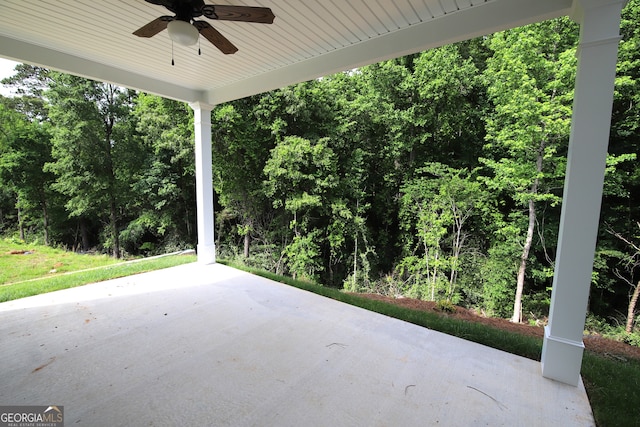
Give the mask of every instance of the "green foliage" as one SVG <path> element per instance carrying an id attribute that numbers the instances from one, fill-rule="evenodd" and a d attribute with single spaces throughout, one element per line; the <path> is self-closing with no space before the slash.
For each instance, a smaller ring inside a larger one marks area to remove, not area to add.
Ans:
<path id="1" fill-rule="evenodd" d="M 271 152 L 271 156 L 265 165 L 264 172 L 267 177 L 265 184 L 265 192 L 267 196 L 274 198 L 274 208 L 284 206 L 286 210 L 293 214 L 320 206 L 323 194 L 328 190 L 336 186 L 335 161 L 335 156 L 332 149 L 328 147 L 326 138 L 313 143 L 306 139 L 298 137 L 285 137 Z"/>
<path id="2" fill-rule="evenodd" d="M 316 241 L 322 232 L 313 225 L 312 216 L 315 212 L 327 213 L 322 209 L 330 203 L 326 193 L 337 185 L 335 153 L 327 144 L 328 140 L 324 138 L 314 143 L 304 138 L 287 136 L 271 150 L 271 156 L 267 161 L 264 170 L 267 179 L 264 184 L 266 196 L 273 197 L 273 208 L 283 208 L 293 216 L 288 225 L 293 232 L 292 241 L 284 248 L 285 263 L 294 277 L 314 278 L 315 273 L 322 270 L 322 265 L 319 261 L 320 249 Z"/>
<path id="3" fill-rule="evenodd" d="M 640 347 L 640 328 L 638 327 L 639 323 L 636 318 L 632 332 L 626 332 L 625 325 L 626 320 L 623 315 L 611 316 L 607 319 L 591 313 L 587 315 L 585 323 L 585 334 L 600 336 L 613 340 L 625 343 L 629 345 Z"/>
<path id="4" fill-rule="evenodd" d="M 262 190 L 263 168 L 275 141 L 270 131 L 262 126 L 256 126 L 256 116 L 259 106 L 260 97 L 250 97 L 215 107 L 212 116 L 213 127 L 212 134 L 214 188 L 219 196 L 218 201 L 224 208 L 225 213 L 221 218 L 221 226 L 227 224 L 232 230 L 235 226 L 246 239 L 245 257 L 249 257 L 250 244 L 255 240 L 264 247 L 271 245 L 272 241 L 268 231 L 269 203 Z"/>
<path id="5" fill-rule="evenodd" d="M 400 213 L 403 228 L 406 232 L 405 239 L 405 258 L 398 264 L 409 283 L 413 283 L 413 289 L 409 290 L 409 294 L 434 301 L 438 295 L 451 300 L 456 294 L 461 266 L 465 265 L 467 257 L 473 257 L 477 249 L 470 246 L 470 224 L 474 222 L 482 223 L 482 214 L 488 211 L 488 196 L 481 184 L 465 169 L 457 170 L 439 163 L 430 163 L 415 172 L 420 175 L 402 187 L 403 198 Z M 473 275 L 474 271 L 465 271 L 464 274 Z"/>
<path id="6" fill-rule="evenodd" d="M 525 204 L 532 198 L 537 201 L 559 202 L 559 195 L 545 191 L 531 191 L 534 181 L 549 182 L 542 188 L 552 188 L 558 185 L 554 180 L 562 178 L 566 148 L 569 133 L 575 69 L 575 43 L 577 35 L 577 26 L 567 19 L 560 19 L 498 33 L 488 39 L 488 45 L 494 52 L 488 63 L 484 77 L 488 85 L 487 92 L 494 105 L 494 112 L 487 117 L 487 142 L 485 152 L 490 155 L 481 160 L 492 171 L 494 179 L 486 182 L 494 189 L 504 191 L 518 203 Z M 540 155 L 543 163 L 540 171 L 535 168 Z"/>
<path id="7" fill-rule="evenodd" d="M 633 346 L 640 347 L 640 332 L 633 332 L 631 333 L 626 333 L 620 337 L 619 336 L 619 340 L 625 343 Z"/>
<path id="8" fill-rule="evenodd" d="M 121 233 L 121 237 L 125 239 L 122 243 L 130 253 L 138 253 L 140 244 L 144 244 L 144 239 L 150 239 L 157 243 L 158 250 L 168 246 L 176 247 L 175 241 L 181 242 L 177 246 L 192 245 L 195 241 L 195 208 L 194 169 L 193 114 L 186 104 L 161 98 L 153 95 L 139 94 L 132 115 L 135 122 L 135 130 L 139 139 L 134 147 L 138 154 L 131 158 L 136 162 L 126 166 L 131 172 L 131 185 L 132 197 L 128 202 L 128 206 L 137 213 Z"/>
<path id="9" fill-rule="evenodd" d="M 507 240 L 503 242 L 496 242 L 489 250 L 488 256 L 483 261 L 480 268 L 481 281 L 482 279 L 483 306 L 489 315 L 503 317 L 507 317 L 510 313 L 511 308 L 510 303 L 512 300 L 516 285 L 515 280 L 519 261 L 518 246 L 512 241 Z"/>
<path id="10" fill-rule="evenodd" d="M 557 230 L 561 197 L 558 191 L 563 185 L 567 146 L 569 136 L 576 62 L 575 47 L 578 34 L 577 25 L 566 17 L 497 33 L 487 39 L 487 45 L 493 52 L 483 76 L 487 86 L 487 94 L 492 104 L 492 111 L 485 117 L 487 134 L 484 155 L 480 160 L 487 169 L 481 181 L 500 198 L 508 200 L 507 206 L 527 208 L 527 220 L 520 223 L 509 221 L 505 224 L 508 228 L 521 226 L 522 241 L 507 240 L 500 243 L 512 242 L 522 244 L 520 260 L 517 273 L 512 319 L 516 322 L 520 317 L 523 294 L 530 291 L 531 284 L 525 285 L 529 278 L 534 278 L 534 288 L 544 289 L 550 276 L 543 274 L 553 263 L 547 252 L 546 241 L 553 238 L 541 225 L 551 222 Z M 518 218 L 518 210 L 512 209 L 506 217 Z M 504 284 L 499 286 L 500 293 L 492 292 L 492 300 L 505 289 Z M 537 242 L 533 240 L 537 229 L 539 238 Z"/>
<path id="11" fill-rule="evenodd" d="M 287 245 L 284 251 L 285 258 L 284 261 L 294 278 L 299 278 L 302 280 L 313 280 L 317 271 L 322 268 L 317 257 L 320 255 L 318 246 L 315 242 L 319 234 L 319 230 L 316 230 L 306 235 L 295 235 L 291 244 Z"/>
<path id="12" fill-rule="evenodd" d="M 11 108 L 11 102 L 0 103 L 0 120 L 2 127 L 0 134 L 0 186 L 5 189 L 5 194 L 14 201 L 14 206 L 18 212 L 18 219 L 20 231 L 24 237 L 24 228 L 31 224 L 36 225 L 42 232 L 45 243 L 49 243 L 49 234 L 50 206 L 53 202 L 54 196 L 51 188 L 54 178 L 52 174 L 44 170 L 44 165 L 51 160 L 51 138 L 50 127 L 48 123 L 29 119 L 29 114 Z"/>
<path id="13" fill-rule="evenodd" d="M 130 101 L 129 92 L 109 84 L 99 83 L 78 77 L 52 72 L 50 87 L 46 94 L 50 103 L 49 116 L 53 122 L 52 155 L 53 159 L 44 169 L 55 174 L 56 178 L 53 188 L 67 197 L 66 208 L 72 217 L 88 217 L 94 215 L 104 218 L 109 224 L 108 238 L 105 246 L 110 247 L 115 258 L 120 256 L 118 221 L 119 209 L 127 198 L 131 175 L 130 171 L 125 171 L 132 148 L 127 120 L 130 112 Z"/>
<path id="14" fill-rule="evenodd" d="M 436 310 L 443 312 L 450 313 L 454 313 L 455 311 L 455 307 L 451 301 L 447 300 L 440 300 L 436 302 L 436 307 L 435 305 Z"/>
<path id="15" fill-rule="evenodd" d="M 480 75 L 472 57 L 461 54 L 468 43 L 460 43 L 426 51 L 419 55 L 414 62 L 415 70 L 411 79 L 404 84 L 417 88 L 417 102 L 408 111 L 408 121 L 416 126 L 416 137 L 424 154 L 430 153 L 433 158 L 424 160 L 445 163 L 455 167 L 474 167 L 480 145 L 478 141 L 483 129 L 478 100 L 481 87 Z"/>

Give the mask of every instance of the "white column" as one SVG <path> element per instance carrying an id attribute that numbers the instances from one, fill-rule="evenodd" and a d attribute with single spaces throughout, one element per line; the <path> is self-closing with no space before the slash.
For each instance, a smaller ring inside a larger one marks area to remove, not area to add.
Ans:
<path id="1" fill-rule="evenodd" d="M 581 27 L 572 121 L 567 165 L 550 310 L 549 324 L 545 329 L 541 363 L 543 377 L 578 386 L 584 346 L 582 339 L 588 301 L 599 220 L 611 118 L 614 81 L 616 68 L 620 23 L 620 14 L 625 0 L 576 0 L 576 18 Z"/>
<path id="2" fill-rule="evenodd" d="M 211 124 L 211 113 L 213 106 L 197 102 L 189 104 L 194 111 L 195 141 L 195 162 L 196 184 L 197 224 L 197 252 L 198 262 L 206 264 L 215 263 L 216 259 L 214 233 L 214 214 L 212 172 Z"/>

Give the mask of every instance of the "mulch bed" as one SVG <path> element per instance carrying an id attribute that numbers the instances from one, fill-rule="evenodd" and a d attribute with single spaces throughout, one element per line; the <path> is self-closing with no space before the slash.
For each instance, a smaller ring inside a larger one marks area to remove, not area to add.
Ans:
<path id="1" fill-rule="evenodd" d="M 444 312 L 437 309 L 434 302 L 420 300 L 409 298 L 393 298 L 375 294 L 356 294 L 359 296 L 370 299 L 382 301 L 414 310 L 435 312 L 440 315 L 477 323 L 481 323 L 498 329 L 534 337 L 542 338 L 544 335 L 544 331 L 543 327 L 524 324 L 514 323 L 507 319 L 487 317 L 481 315 L 472 310 L 456 306 L 454 312 Z M 625 343 L 606 338 L 596 335 L 590 335 L 583 338 L 586 350 L 596 353 L 600 355 L 618 360 L 624 360 L 627 358 L 631 358 L 640 360 L 640 347 L 631 346 Z"/>

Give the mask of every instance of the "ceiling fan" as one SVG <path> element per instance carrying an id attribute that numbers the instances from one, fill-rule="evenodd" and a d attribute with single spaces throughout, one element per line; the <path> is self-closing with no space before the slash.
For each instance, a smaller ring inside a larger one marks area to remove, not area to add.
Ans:
<path id="1" fill-rule="evenodd" d="M 177 43 L 187 46 L 197 43 L 200 34 L 225 54 L 233 54 L 239 49 L 207 22 L 194 19 L 201 16 L 214 20 L 239 21 L 243 22 L 272 24 L 275 17 L 270 8 L 260 7 L 222 5 L 213 5 L 205 4 L 203 0 L 145 0 L 150 4 L 163 6 L 176 16 L 162 16 L 150 22 L 137 30 L 133 34 L 140 37 L 150 38 L 167 28 L 170 38 Z"/>

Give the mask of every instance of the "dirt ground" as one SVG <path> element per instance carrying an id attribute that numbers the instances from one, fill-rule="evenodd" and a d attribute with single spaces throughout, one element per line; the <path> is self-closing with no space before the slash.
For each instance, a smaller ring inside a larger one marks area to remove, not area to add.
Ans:
<path id="1" fill-rule="evenodd" d="M 436 303 L 408 298 L 394 298 L 373 294 L 357 294 L 360 296 L 371 299 L 384 301 L 393 304 L 416 310 L 434 312 L 444 316 L 447 316 L 467 321 L 482 323 L 496 328 L 521 334 L 531 336 L 542 338 L 544 334 L 544 329 L 540 326 L 533 326 L 526 324 L 521 324 L 513 323 L 506 319 L 485 317 L 471 310 L 455 306 L 455 312 L 451 313 L 439 311 L 435 307 Z M 627 358 L 632 358 L 640 360 L 640 347 L 635 347 L 622 342 L 617 341 L 594 335 L 590 335 L 583 338 L 584 343 L 587 350 L 603 356 L 620 360 L 624 360 Z"/>

